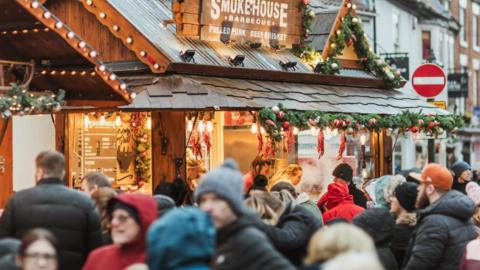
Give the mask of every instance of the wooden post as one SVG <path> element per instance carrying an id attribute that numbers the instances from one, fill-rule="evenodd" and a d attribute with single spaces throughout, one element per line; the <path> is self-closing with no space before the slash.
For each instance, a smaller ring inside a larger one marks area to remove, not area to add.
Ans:
<path id="1" fill-rule="evenodd" d="M 13 192 L 13 154 L 12 119 L 8 120 L 0 120 L 0 127 L 6 124 L 8 125 L 5 134 L 0 142 L 0 205 L 0 209 L 5 207 L 6 204 Z"/>
<path id="2" fill-rule="evenodd" d="M 68 143 L 67 136 L 68 138 L 67 127 L 67 113 L 60 112 L 55 114 L 55 146 L 56 150 L 64 154 L 65 157 L 66 171 L 67 172 L 65 177 L 67 178 L 65 182 L 69 187 L 73 187 L 74 183 L 71 181 L 70 176 L 69 166 L 70 160 L 69 161 Z"/>
<path id="3" fill-rule="evenodd" d="M 186 157 L 185 159 L 186 141 L 185 112 L 177 112 L 165 111 L 163 112 L 152 112 L 152 167 L 153 171 L 152 176 L 153 186 L 152 184 L 153 191 L 163 179 L 171 182 L 176 177 L 176 171 L 175 160 L 180 159 L 184 162 L 180 170 L 180 175 L 184 180 L 186 176 Z"/>
<path id="4" fill-rule="evenodd" d="M 382 154 L 380 162 L 382 162 L 382 175 L 392 175 L 393 173 L 393 164 L 392 166 L 393 158 L 393 142 L 391 137 L 387 135 L 386 131 L 384 129 L 381 133 L 382 143 L 381 145 L 382 149 L 381 154 Z"/>

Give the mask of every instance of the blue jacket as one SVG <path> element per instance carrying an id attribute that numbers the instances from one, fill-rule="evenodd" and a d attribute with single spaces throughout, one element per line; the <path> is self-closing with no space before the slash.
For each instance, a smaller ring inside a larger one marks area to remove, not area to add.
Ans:
<path id="1" fill-rule="evenodd" d="M 215 250 L 215 229 L 209 216 L 197 208 L 189 207 L 170 210 L 152 225 L 147 234 L 147 262 L 150 270 L 208 270 Z"/>

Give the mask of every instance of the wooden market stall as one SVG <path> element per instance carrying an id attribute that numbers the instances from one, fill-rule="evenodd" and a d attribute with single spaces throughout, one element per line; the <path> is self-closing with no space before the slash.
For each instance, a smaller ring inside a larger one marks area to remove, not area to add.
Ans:
<path id="1" fill-rule="evenodd" d="M 270 155 L 284 163 L 289 162 L 322 165 L 316 169 L 325 171 L 324 178 L 328 178 L 335 164 L 342 161 L 351 163 L 359 177 L 370 178 L 391 173 L 391 156 L 395 137 L 404 132 L 420 132 L 439 133 L 443 130 L 452 131 L 458 124 L 455 118 L 427 103 L 396 89 L 405 83 L 398 73 L 377 57 L 370 48 L 355 12 L 355 5 L 346 0 L 335 16 L 314 13 L 306 0 L 278 0 L 279 16 L 258 11 L 255 15 L 233 10 L 217 10 L 205 1 L 135 0 L 47 0 L 45 6 L 71 27 L 75 33 L 85 34 L 86 41 L 94 45 L 97 54 L 109 60 L 105 67 L 118 76 L 132 89 L 134 100 L 128 105 L 100 108 L 78 103 L 65 108 L 64 128 L 58 130 L 66 140 L 65 153 L 69 160 L 69 181 L 75 187 L 83 175 L 93 170 L 100 170 L 110 176 L 114 184 L 125 190 L 151 192 L 161 181 L 187 177 L 187 165 L 193 160 L 199 160 L 207 169 L 216 166 L 226 157 L 236 157 L 243 171 L 248 170 L 248 163 L 258 154 Z M 308 44 L 314 37 L 316 46 L 323 42 L 322 50 L 316 50 Z M 311 31 L 320 24 L 326 31 Z M 105 159 L 99 163 L 92 161 L 94 157 Z M 319 151 L 326 154 L 319 160 Z M 20 1 L 32 5 L 32 1 Z"/>

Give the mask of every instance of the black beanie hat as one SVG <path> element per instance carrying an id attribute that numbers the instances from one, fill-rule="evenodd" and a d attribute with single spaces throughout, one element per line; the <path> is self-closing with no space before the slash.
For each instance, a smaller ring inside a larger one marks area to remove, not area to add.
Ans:
<path id="1" fill-rule="evenodd" d="M 415 205 L 418 191 L 417 190 L 418 185 L 414 183 L 410 182 L 406 182 L 401 184 L 396 187 L 394 192 L 395 196 L 399 202 L 400 205 L 408 212 L 415 210 Z"/>
<path id="2" fill-rule="evenodd" d="M 348 182 L 352 182 L 353 176 L 353 170 L 351 166 L 349 164 L 345 163 L 341 163 L 335 168 L 332 174 L 334 176 L 338 178 L 340 178 Z"/>
<path id="3" fill-rule="evenodd" d="M 139 214 L 136 208 L 130 205 L 119 200 L 115 200 L 115 201 L 112 207 L 111 206 L 110 216 L 112 216 L 114 211 L 118 209 L 121 209 L 125 211 L 134 219 L 137 224 L 141 225 L 141 222 Z"/>
<path id="4" fill-rule="evenodd" d="M 251 189 L 256 190 L 262 190 L 267 191 L 268 179 L 266 176 L 262 175 L 258 174 L 260 175 L 255 176 L 254 181 L 253 179 L 253 184 Z"/>

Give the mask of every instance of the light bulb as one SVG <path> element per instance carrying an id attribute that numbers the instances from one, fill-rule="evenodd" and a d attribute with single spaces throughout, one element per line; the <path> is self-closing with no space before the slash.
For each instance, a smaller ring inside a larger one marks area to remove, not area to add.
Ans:
<path id="1" fill-rule="evenodd" d="M 121 119 L 119 115 L 116 116 L 115 125 L 118 126 L 116 127 L 121 126 Z"/>
<path id="2" fill-rule="evenodd" d="M 100 120 L 100 124 L 101 126 L 105 126 L 105 116 L 103 115 L 101 115 Z"/>
<path id="3" fill-rule="evenodd" d="M 199 122 L 197 127 L 199 132 L 202 133 L 205 131 L 205 125 L 203 120 L 199 121 Z"/>
<path id="4" fill-rule="evenodd" d="M 192 120 L 188 120 L 187 125 L 187 130 L 188 132 L 192 132 L 193 130 L 193 124 Z"/>
<path id="5" fill-rule="evenodd" d="M 149 117 L 147 118 L 146 127 L 147 129 L 151 129 L 152 125 L 151 117 Z"/>
<path id="6" fill-rule="evenodd" d="M 362 134 L 360 137 L 360 142 L 362 146 L 364 146 L 366 142 L 366 136 Z"/>
<path id="7" fill-rule="evenodd" d="M 87 129 L 90 125 L 90 120 L 88 115 L 85 115 L 84 118 L 84 125 Z"/>
<path id="8" fill-rule="evenodd" d="M 294 135 L 298 135 L 299 131 L 300 130 L 296 127 L 293 128 L 293 133 Z"/>
<path id="9" fill-rule="evenodd" d="M 213 125 L 211 121 L 208 121 L 206 127 L 206 128 L 209 133 L 212 133 L 213 129 Z"/>
<path id="10" fill-rule="evenodd" d="M 253 123 L 250 130 L 252 134 L 257 134 L 258 130 L 257 123 Z"/>

